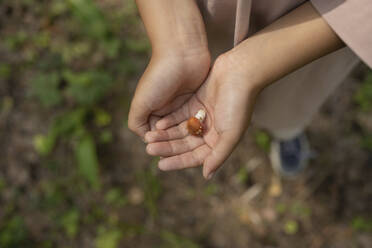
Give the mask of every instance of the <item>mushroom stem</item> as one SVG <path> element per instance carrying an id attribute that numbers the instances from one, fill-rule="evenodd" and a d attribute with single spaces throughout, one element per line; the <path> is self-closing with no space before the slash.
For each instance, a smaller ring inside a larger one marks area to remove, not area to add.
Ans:
<path id="1" fill-rule="evenodd" d="M 206 112 L 202 109 L 201 109 L 196 113 L 195 118 L 196 118 L 201 122 L 203 122 L 205 118 L 206 114 Z"/>

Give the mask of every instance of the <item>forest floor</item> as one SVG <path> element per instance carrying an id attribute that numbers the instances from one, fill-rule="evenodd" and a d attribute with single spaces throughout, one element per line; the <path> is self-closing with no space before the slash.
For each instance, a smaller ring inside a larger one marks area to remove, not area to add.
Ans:
<path id="1" fill-rule="evenodd" d="M 142 55 L 133 55 L 137 65 L 135 72 L 127 76 L 125 84 L 116 84 L 97 105 L 109 113 L 110 120 L 105 132 L 93 125 L 92 117 L 88 114 L 86 128 L 93 133 L 99 166 L 99 187 L 93 190 L 77 171 L 75 150 L 79 143 L 79 135 L 70 137 L 63 133 L 49 154 L 41 155 L 34 138 L 47 131 L 57 114 L 76 104 L 67 97 L 63 105 L 57 105 L 51 108 L 42 107 L 39 100 L 32 96 L 29 78 L 34 76 L 33 68 L 24 71 L 18 67 L 9 75 L 4 76 L 4 66 L 0 66 L 0 163 L 0 247 L 54 247 L 141 248 L 158 247 L 193 248 L 197 247 L 214 248 L 272 248 L 277 247 L 296 248 L 300 247 L 323 248 L 367 248 L 372 247 L 372 135 L 372 119 L 371 110 L 361 111 L 359 105 L 355 103 L 355 96 L 364 83 L 367 73 L 367 67 L 360 64 L 329 99 L 312 121 L 307 131 L 312 148 L 316 151 L 316 156 L 302 175 L 293 180 L 282 180 L 273 173 L 267 155 L 270 136 L 254 127 L 250 128 L 232 155 L 212 180 L 204 181 L 199 168 L 173 172 L 161 172 L 156 167 L 157 160 L 146 155 L 144 143 L 127 129 L 125 124 L 129 100 L 141 71 L 145 68 L 147 57 Z M 0 10 L 10 15 L 8 23 L 17 18 L 19 6 L 0 2 Z M 0 55 L 4 55 L 3 60 L 12 65 L 18 65 L 18 52 L 10 52 L 0 45 Z M 109 137 L 104 143 L 99 137 Z M 100 132 L 109 135 L 97 137 Z"/>

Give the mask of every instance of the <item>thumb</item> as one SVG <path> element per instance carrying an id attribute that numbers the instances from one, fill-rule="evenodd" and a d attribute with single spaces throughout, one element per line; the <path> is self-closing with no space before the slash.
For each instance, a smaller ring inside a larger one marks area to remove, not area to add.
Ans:
<path id="1" fill-rule="evenodd" d="M 146 132 L 150 130 L 149 122 L 149 118 L 151 111 L 148 107 L 146 107 L 144 103 L 139 102 L 134 98 L 131 104 L 128 119 L 128 128 L 139 136 L 143 138 Z"/>
<path id="2" fill-rule="evenodd" d="M 219 138 L 215 146 L 205 160 L 203 166 L 203 176 L 207 179 L 211 179 L 217 170 L 230 155 L 237 144 L 238 144 L 241 134 L 240 132 L 230 130 L 222 133 Z"/>

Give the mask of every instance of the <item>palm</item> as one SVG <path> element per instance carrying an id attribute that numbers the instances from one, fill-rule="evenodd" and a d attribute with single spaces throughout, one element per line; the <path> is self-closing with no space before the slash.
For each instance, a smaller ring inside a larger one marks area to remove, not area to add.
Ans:
<path id="1" fill-rule="evenodd" d="M 226 78 L 222 79 L 212 72 L 205 84 L 184 104 L 180 108 L 161 119 L 156 125 L 159 130 L 150 132 L 146 134 L 145 139 L 150 143 L 147 148 L 149 154 L 165 157 L 159 163 L 159 167 L 164 170 L 172 170 L 198 166 L 204 164 L 203 174 L 207 177 L 210 173 L 218 168 L 228 156 L 238 142 L 239 138 L 243 132 L 250 115 L 250 108 L 246 108 L 241 106 L 249 106 L 245 92 L 233 85 L 231 79 Z M 200 137 L 189 135 L 186 128 L 188 118 L 194 115 L 200 109 L 205 109 L 207 113 L 204 125 L 204 135 Z"/>

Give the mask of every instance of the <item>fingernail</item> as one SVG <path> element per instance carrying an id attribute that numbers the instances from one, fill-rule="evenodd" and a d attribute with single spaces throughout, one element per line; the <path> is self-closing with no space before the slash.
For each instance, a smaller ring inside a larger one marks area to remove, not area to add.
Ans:
<path id="1" fill-rule="evenodd" d="M 158 128 L 160 127 L 158 127 L 159 125 L 160 120 L 159 120 L 155 123 L 155 127 Z"/>
<path id="2" fill-rule="evenodd" d="M 216 171 L 209 173 L 208 177 L 207 175 L 207 180 L 209 180 L 214 176 L 215 172 Z"/>

